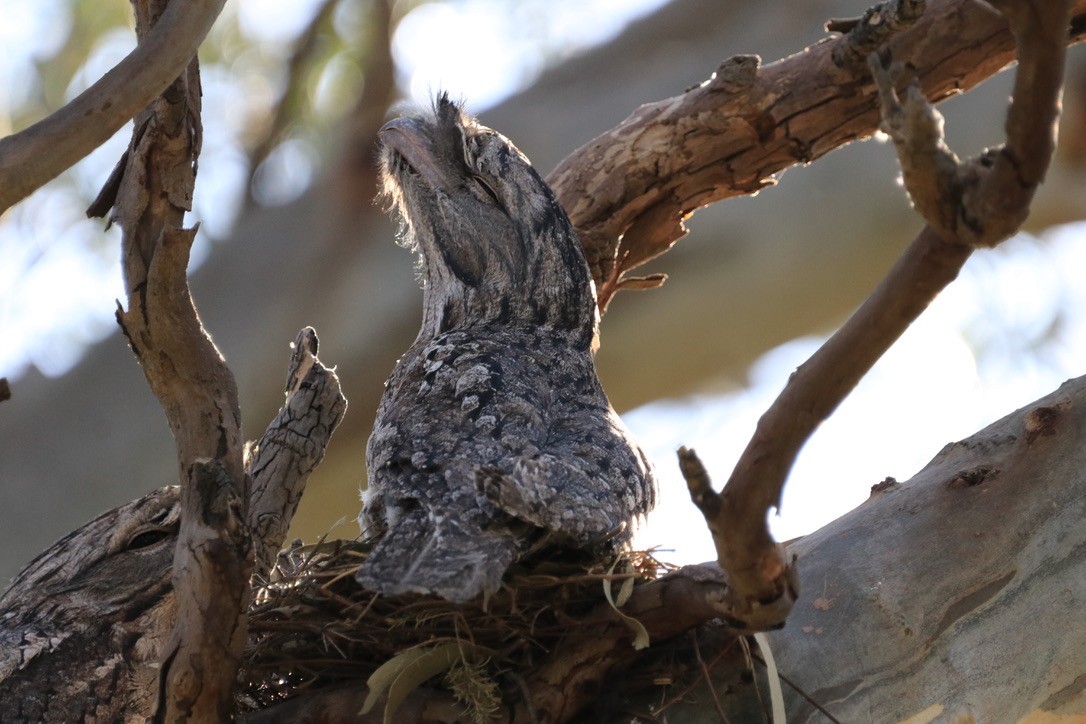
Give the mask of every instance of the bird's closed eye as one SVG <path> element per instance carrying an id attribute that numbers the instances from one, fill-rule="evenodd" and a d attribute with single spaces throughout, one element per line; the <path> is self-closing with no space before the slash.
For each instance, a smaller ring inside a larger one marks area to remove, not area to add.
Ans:
<path id="1" fill-rule="evenodd" d="M 497 204 L 501 207 L 501 201 L 497 193 L 488 181 L 481 176 L 476 174 L 472 174 L 471 177 L 493 200 Z"/>
<path id="2" fill-rule="evenodd" d="M 480 148 L 480 139 L 476 136 L 468 136 L 461 127 L 460 132 L 465 164 L 469 170 L 469 175 L 495 203 L 501 206 L 501 201 L 493 186 L 480 174 L 474 171 L 476 167 L 475 157 L 478 155 Z"/>
<path id="3" fill-rule="evenodd" d="M 151 547 L 163 541 L 171 536 L 175 531 L 172 529 L 153 527 L 155 528 L 148 528 L 138 532 L 130 538 L 125 547 L 128 551 Z"/>

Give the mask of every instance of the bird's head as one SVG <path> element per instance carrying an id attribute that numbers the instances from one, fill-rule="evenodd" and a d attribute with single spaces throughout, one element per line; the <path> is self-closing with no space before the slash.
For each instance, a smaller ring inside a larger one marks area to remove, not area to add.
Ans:
<path id="1" fill-rule="evenodd" d="M 421 336 L 430 337 L 448 331 L 480 326 L 545 326 L 568 331 L 587 347 L 593 342 L 597 321 L 595 292 L 577 235 L 556 197 L 525 156 L 507 138 L 482 125 L 442 93 L 429 114 L 394 119 L 379 131 L 384 192 L 403 220 L 405 243 L 419 253 L 420 275 L 424 290 L 424 318 Z"/>

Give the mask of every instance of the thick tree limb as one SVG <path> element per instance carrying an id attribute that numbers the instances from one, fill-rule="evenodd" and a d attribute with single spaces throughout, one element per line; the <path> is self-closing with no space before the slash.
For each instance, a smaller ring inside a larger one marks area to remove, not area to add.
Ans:
<path id="1" fill-rule="evenodd" d="M 1086 432 L 1086 378 L 1078 378 L 960 442 L 949 444 L 908 482 L 884 486 L 860 507 L 793 545 L 803 562 L 802 579 L 814 596 L 796 609 L 785 630 L 769 634 L 781 671 L 843 721 L 901 721 L 927 710 L 926 721 L 1036 721 L 1081 718 L 1086 709 L 1086 628 L 1080 625 L 1086 592 L 1086 456 L 1081 442 Z M 787 691 L 789 722 L 823 721 L 810 705 Z"/>
<path id="2" fill-rule="evenodd" d="M 877 92 L 863 64 L 834 59 L 843 47 L 862 49 L 851 34 L 828 40 L 762 68 L 752 55 L 728 59 L 709 80 L 681 95 L 640 106 L 628 119 L 568 155 L 547 178 L 579 231 L 604 309 L 629 270 L 664 252 L 686 233 L 682 221 L 699 207 L 726 198 L 754 192 L 773 182 L 770 177 L 797 163 L 808 163 L 844 144 L 873 134 L 879 126 Z M 1005 21 L 984 4 L 965 0 L 932 0 L 921 18 L 886 45 L 893 57 L 914 69 L 926 98 L 937 101 L 973 87 L 1014 59 L 1015 43 Z M 1075 23 L 1063 42 L 1082 40 L 1083 23 Z M 1086 14 L 1086 0 L 1075 0 L 1072 12 Z"/>
<path id="3" fill-rule="evenodd" d="M 99 80 L 61 109 L 26 129 L 0 140 L 0 214 L 4 211 L 71 166 L 107 140 L 140 110 L 158 96 L 184 71 L 221 11 L 226 0 L 190 0 L 167 8 L 158 24 L 145 35 L 134 50 Z"/>
<path id="4" fill-rule="evenodd" d="M 692 498 L 707 518 L 721 565 L 729 572 L 734 586 L 754 607 L 779 604 L 794 599 L 794 573 L 783 549 L 772 541 L 765 515 L 778 504 L 785 480 L 803 444 L 898 337 L 957 274 L 977 244 L 993 245 L 1009 236 L 1028 215 L 1029 202 L 1051 159 L 1063 66 L 1062 60 L 1071 3 L 1041 2 L 1025 12 L 1026 0 L 1017 5 L 1009 0 L 1007 12 L 1020 46 L 1016 91 L 1008 115 L 1008 143 L 992 160 L 989 155 L 960 165 L 948 154 L 942 141 L 940 124 L 919 91 L 912 89 L 906 110 L 899 105 L 887 80 L 881 79 L 887 123 L 902 158 L 907 187 L 915 199 L 925 194 L 928 201 L 916 204 L 923 215 L 933 207 L 939 210 L 864 304 L 818 351 L 791 376 L 783 392 L 763 416 L 722 493 L 717 498 L 680 451 L 689 484 Z"/>
<path id="5" fill-rule="evenodd" d="M 168 639 L 177 607 L 169 579 L 180 514 L 177 486 L 162 489 L 101 515 L 41 553 L 18 574 L 0 598 L 0 699 L 5 705 L 0 718 L 13 721 L 71 722 L 76 721 L 124 721 L 127 715 L 147 715 L 153 702 L 161 652 Z"/>

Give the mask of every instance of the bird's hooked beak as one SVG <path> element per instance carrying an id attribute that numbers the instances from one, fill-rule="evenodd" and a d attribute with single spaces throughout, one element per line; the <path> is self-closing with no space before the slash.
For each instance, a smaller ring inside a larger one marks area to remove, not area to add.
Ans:
<path id="1" fill-rule="evenodd" d="M 431 137 L 420 120 L 412 118 L 399 118 L 388 121 L 380 129 L 377 136 L 385 149 L 389 150 L 406 164 L 406 170 L 422 177 L 427 184 L 435 188 L 442 188 L 445 184 L 445 177 L 435 160 L 435 155 Z M 396 170 L 399 163 L 395 159 L 389 162 L 392 170 Z"/>

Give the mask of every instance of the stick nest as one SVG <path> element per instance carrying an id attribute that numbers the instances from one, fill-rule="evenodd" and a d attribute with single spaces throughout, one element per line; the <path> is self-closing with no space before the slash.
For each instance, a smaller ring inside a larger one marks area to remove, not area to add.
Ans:
<path id="1" fill-rule="evenodd" d="M 637 581 L 653 580 L 669 568 L 647 551 L 625 552 L 606 561 L 550 560 L 521 563 L 509 571 L 502 589 L 485 599 L 457 605 L 433 596 L 409 595 L 384 598 L 360 587 L 353 577 L 372 545 L 359 541 L 333 541 L 283 550 L 269 581 L 256 586 L 249 622 L 249 642 L 241 669 L 237 698 L 238 712 L 260 710 L 317 687 L 350 681 L 368 685 L 374 700 L 387 693 L 389 704 L 428 679 L 449 691 L 463 704 L 471 719 L 484 722 L 501 703 L 503 689 L 517 686 L 518 675 L 544 660 L 560 641 L 594 635 L 589 614 L 607 602 L 620 607 Z"/>

